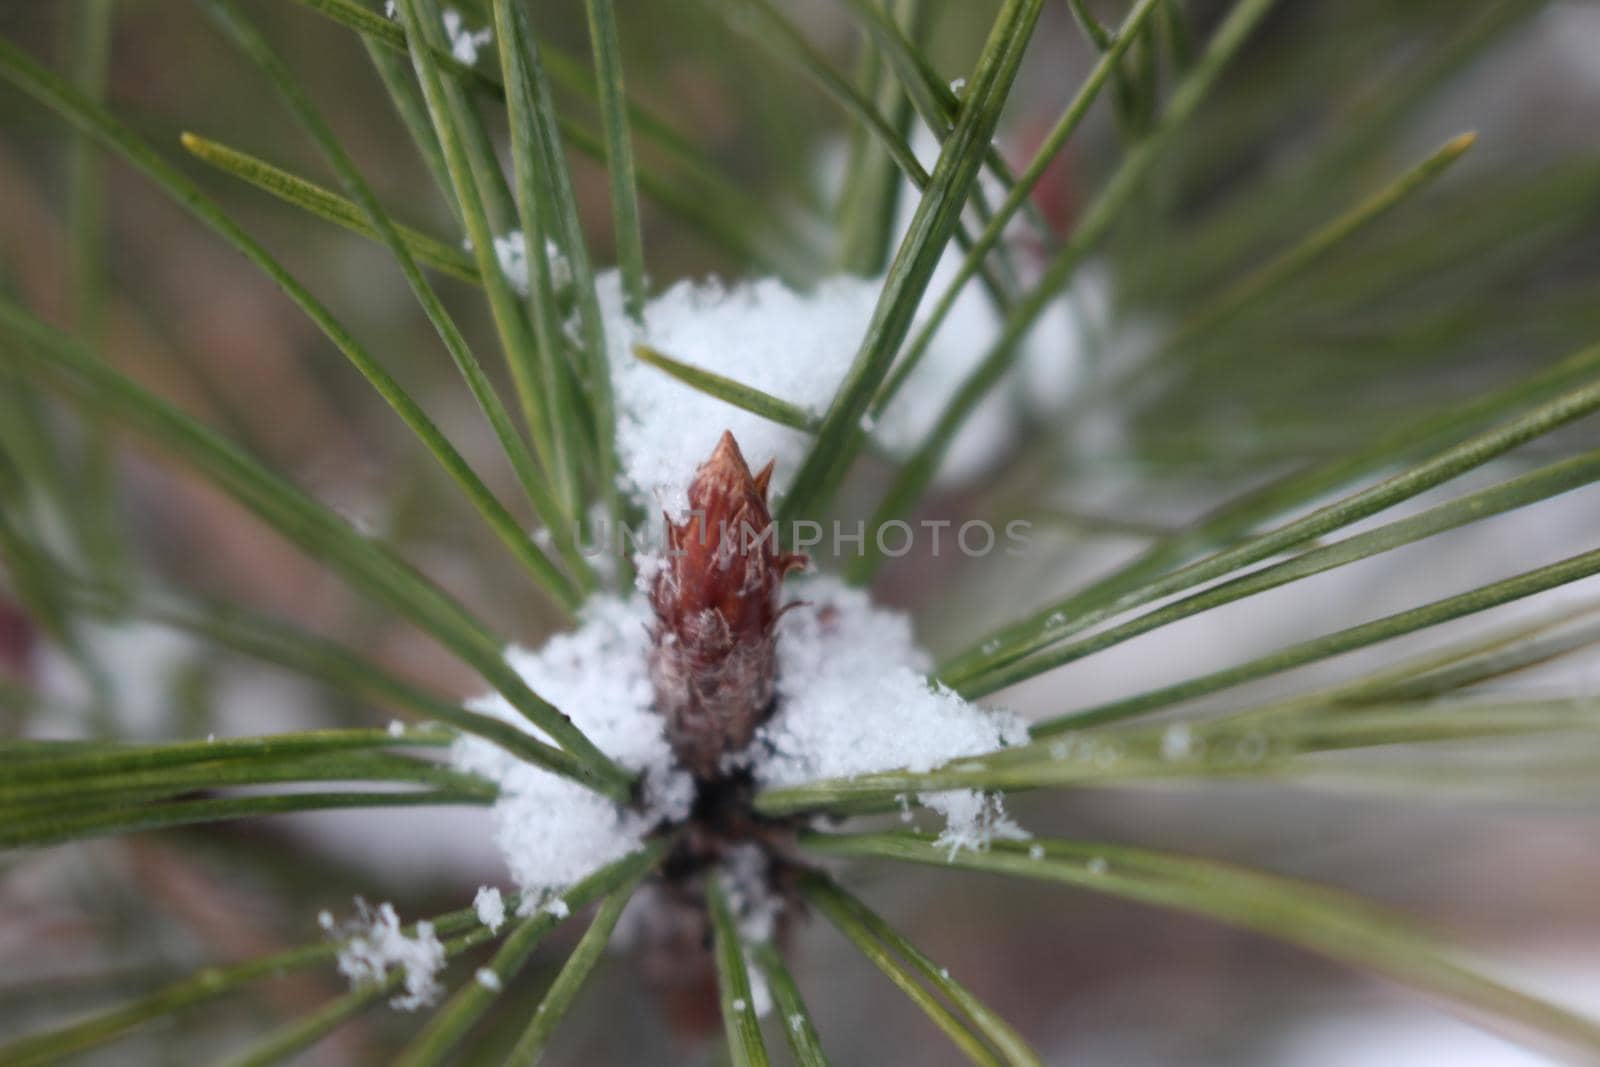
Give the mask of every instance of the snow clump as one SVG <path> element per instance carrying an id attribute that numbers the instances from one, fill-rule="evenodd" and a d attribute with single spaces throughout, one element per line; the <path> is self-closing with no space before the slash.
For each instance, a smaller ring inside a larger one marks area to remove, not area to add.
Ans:
<path id="1" fill-rule="evenodd" d="M 653 702 L 648 672 L 650 610 L 643 596 L 626 600 L 603 596 L 587 604 L 579 629 L 553 638 L 537 652 L 513 648 L 507 659 L 533 689 L 568 714 L 579 729 L 621 765 L 644 776 L 642 809 L 627 809 L 574 782 L 539 768 L 478 737 L 464 736 L 452 748 L 454 765 L 499 783 L 501 794 L 492 811 L 497 844 L 528 908 L 536 907 L 593 871 L 638 849 L 655 826 L 686 819 L 694 796 L 692 779 L 675 765 Z M 928 658 L 916 645 L 905 616 L 876 607 L 865 593 L 830 578 L 814 578 L 791 590 L 800 603 L 779 620 L 778 710 L 740 760 L 762 785 L 784 785 L 905 768 L 916 772 L 1026 741 L 1027 729 L 1020 718 L 967 703 L 951 691 L 927 682 Z M 957 791 L 918 798 L 949 818 L 944 843 L 951 848 L 983 848 L 992 838 L 1021 835 L 994 798 Z M 498 694 L 474 699 L 468 706 L 542 736 Z"/>
<path id="2" fill-rule="evenodd" d="M 661 719 L 653 710 L 653 693 L 647 671 L 650 612 L 643 598 L 598 597 L 586 604 L 578 630 L 554 637 L 536 652 L 513 647 L 506 658 L 533 690 L 562 710 L 586 736 L 624 768 L 644 775 L 644 810 L 627 810 L 582 785 L 533 765 L 481 737 L 463 736 L 453 745 L 452 760 L 459 769 L 487 777 L 500 785 L 500 796 L 492 810 L 496 842 L 527 905 L 533 907 L 602 866 L 635 851 L 659 822 L 685 819 L 693 796 L 691 779 L 674 767 Z M 497 693 L 470 700 L 469 709 L 498 717 L 545 741 L 550 740 Z"/>
<path id="3" fill-rule="evenodd" d="M 395 908 L 387 901 L 374 910 L 363 900 L 357 897 L 358 918 L 338 928 L 329 912 L 319 914 L 319 924 L 328 932 L 345 939 L 337 955 L 337 966 L 354 988 L 381 984 L 387 980 L 389 967 L 398 966 L 404 970 L 404 990 L 390 1000 L 391 1006 L 401 1011 L 412 1011 L 435 1002 L 443 990 L 436 977 L 446 964 L 446 952 L 430 922 L 418 921 L 414 936 L 408 937 L 403 933 Z"/>
<path id="4" fill-rule="evenodd" d="M 776 458 L 773 491 L 780 497 L 809 448 L 810 435 L 728 405 L 636 359 L 632 346 L 641 342 L 672 358 L 733 379 L 801 407 L 814 416 L 823 415 L 854 360 L 880 294 L 883 280 L 846 276 L 827 278 L 803 294 L 770 277 L 726 286 L 717 280 L 680 282 L 648 302 L 642 329 L 625 316 L 619 275 L 607 271 L 597 277 L 619 418 L 618 441 L 625 490 L 646 509 L 682 517 L 689 482 L 724 430 L 730 430 L 755 465 Z M 1019 434 L 1015 405 L 1023 397 L 1036 415 L 1057 408 L 1072 394 L 1083 359 L 1085 317 L 1110 314 L 1103 276 L 1088 271 L 1085 282 L 1068 297 L 1051 303 L 1023 342 L 1019 371 L 1008 387 L 994 390 L 973 412 L 949 449 L 939 475 L 946 484 L 969 480 L 994 463 Z M 985 293 L 971 284 L 962 293 L 916 369 L 871 429 L 880 446 L 900 457 L 914 450 L 1000 332 L 1003 321 Z M 936 295 L 958 266 L 947 257 L 928 292 Z"/>
<path id="5" fill-rule="evenodd" d="M 482 886 L 477 891 L 473 905 L 479 921 L 493 933 L 497 932 L 506 919 L 505 905 L 501 893 L 496 887 Z"/>
<path id="6" fill-rule="evenodd" d="M 453 8 L 445 8 L 442 12 L 442 21 L 446 35 L 450 42 L 452 55 L 457 61 L 470 66 L 476 64 L 480 50 L 491 42 L 494 33 L 488 28 L 476 31 L 469 30 L 460 12 Z"/>

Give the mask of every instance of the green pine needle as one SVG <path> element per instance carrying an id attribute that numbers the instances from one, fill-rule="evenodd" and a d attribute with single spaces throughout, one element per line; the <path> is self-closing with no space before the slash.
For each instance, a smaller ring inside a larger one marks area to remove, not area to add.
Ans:
<path id="1" fill-rule="evenodd" d="M 804 408 L 724 376 L 676 359 L 645 344 L 634 344 L 632 351 L 636 358 L 693 388 L 737 408 L 756 414 L 777 424 L 812 433 L 817 431 L 820 421 Z"/>
<path id="2" fill-rule="evenodd" d="M 927 836 L 908 833 L 841 835 L 807 833 L 805 846 L 826 855 L 879 858 L 1043 880 L 1191 913 L 1264 934 L 1402 982 L 1563 1043 L 1588 1057 L 1600 1053 L 1600 1024 L 1486 978 L 1457 961 L 1456 953 L 1394 916 L 1341 893 L 1210 861 L 1120 846 L 1064 841 L 998 842 L 987 852 L 947 852 Z"/>
<path id="3" fill-rule="evenodd" d="M 746 959 L 746 951 L 719 878 L 714 874 L 706 879 L 705 891 L 713 938 L 712 948 L 717 972 L 721 1012 L 730 1056 L 734 1067 L 766 1067 L 770 1062 L 755 1009 Z"/>
<path id="4" fill-rule="evenodd" d="M 336 193 L 248 154 L 190 132 L 181 134 L 182 146 L 198 159 L 318 217 L 374 240 L 380 237 L 359 206 Z M 475 261 L 459 248 L 404 226 L 396 225 L 396 229 L 411 255 L 419 261 L 456 278 L 476 284 L 480 281 Z"/>

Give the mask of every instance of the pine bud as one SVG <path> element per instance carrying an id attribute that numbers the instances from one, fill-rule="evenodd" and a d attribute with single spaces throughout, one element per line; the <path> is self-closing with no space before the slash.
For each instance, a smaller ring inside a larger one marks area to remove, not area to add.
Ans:
<path id="1" fill-rule="evenodd" d="M 771 714 L 776 675 L 775 625 L 780 613 L 780 583 L 787 573 L 805 565 L 805 556 L 781 552 L 766 500 L 773 464 L 753 476 L 732 434 L 725 432 L 709 459 L 699 467 L 688 491 L 689 517 L 681 523 L 666 520 L 668 558 L 654 580 L 650 595 L 656 618 L 650 670 L 658 708 L 667 721 L 667 736 L 680 762 L 701 782 L 718 778 L 723 755 L 746 748 L 759 725 Z"/>

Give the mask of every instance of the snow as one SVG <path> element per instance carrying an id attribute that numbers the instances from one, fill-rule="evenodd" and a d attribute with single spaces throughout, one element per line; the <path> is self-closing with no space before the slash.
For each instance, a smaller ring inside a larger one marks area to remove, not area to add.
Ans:
<path id="1" fill-rule="evenodd" d="M 959 757 L 979 755 L 1028 740 L 1026 725 L 1016 716 L 971 705 L 948 689 L 927 682 L 928 658 L 915 644 L 907 616 L 874 606 L 868 594 L 831 577 L 818 576 L 786 586 L 791 597 L 802 602 L 779 619 L 779 710 L 759 732 L 757 744 L 767 750 L 756 766 L 756 777 L 766 785 L 793 785 L 822 778 L 849 777 L 898 768 L 922 773 Z"/>
<path id="2" fill-rule="evenodd" d="M 698 465 L 711 453 L 723 430 L 731 430 L 753 467 L 777 458 L 774 488 L 780 494 L 803 458 L 808 436 L 718 401 L 635 359 L 631 347 L 641 341 L 676 359 L 728 376 L 818 414 L 825 409 L 848 367 L 876 298 L 877 284 L 857 278 L 828 278 L 809 294 L 798 293 L 777 280 L 765 279 L 725 286 L 716 280 L 699 283 L 681 281 L 648 303 L 642 332 L 625 317 L 619 275 L 608 271 L 597 278 L 619 414 L 618 445 L 626 489 L 645 507 L 680 515 L 686 507 L 686 489 Z"/>
<path id="3" fill-rule="evenodd" d="M 493 40 L 493 31 L 488 27 L 474 32 L 467 28 L 462 14 L 456 8 L 445 8 L 441 13 L 441 21 L 450 46 L 452 57 L 459 62 L 469 66 L 475 65 L 479 57 L 479 51 Z M 399 21 L 399 13 L 396 0 L 385 0 L 384 11 L 386 17 L 392 21 Z"/>
<path id="4" fill-rule="evenodd" d="M 979 755 L 1027 741 L 1027 727 L 1019 717 L 970 704 L 951 691 L 927 682 L 928 659 L 914 642 L 907 617 L 875 606 L 864 591 L 851 588 L 834 578 L 816 576 L 789 589 L 800 605 L 786 612 L 779 623 L 778 712 L 757 734 L 756 780 L 773 786 L 899 769 L 923 773 L 957 758 Z M 1008 817 L 998 796 L 960 790 L 919 795 L 918 801 L 945 816 L 948 823 L 938 843 L 950 851 L 985 848 L 994 838 L 1021 839 L 1029 836 Z"/>
<path id="5" fill-rule="evenodd" d="M 524 234 L 519 230 L 513 230 L 502 236 L 493 237 L 494 251 L 502 273 L 510 285 L 522 296 L 527 296 L 530 291 L 530 278 Z"/>
<path id="6" fill-rule="evenodd" d="M 477 970 L 475 974 L 475 980 L 482 987 L 492 992 L 500 992 L 503 986 L 500 976 L 494 971 L 486 966 Z"/>
<path id="7" fill-rule="evenodd" d="M 505 278 L 520 295 L 527 296 L 530 290 L 530 276 L 525 235 L 520 229 L 514 229 L 501 236 L 494 237 L 493 242 L 497 260 Z M 558 245 L 546 239 L 546 259 L 549 265 L 552 289 L 558 296 L 571 285 L 571 269 Z M 470 252 L 471 244 L 469 240 L 463 243 Z"/>
<path id="8" fill-rule="evenodd" d="M 743 956 L 750 986 L 752 1009 L 757 1018 L 766 1018 L 772 1011 L 774 1002 L 766 975 L 747 951 Z"/>
<path id="9" fill-rule="evenodd" d="M 644 811 L 627 810 L 583 786 L 534 766 L 479 737 L 463 736 L 451 747 L 454 766 L 496 781 L 501 793 L 491 812 L 496 843 L 530 909 L 602 866 L 636 850 L 656 825 L 686 819 L 694 791 L 688 775 L 675 767 L 647 674 L 650 610 L 643 595 L 598 597 L 586 604 L 578 630 L 554 637 L 537 653 L 512 647 L 506 659 L 533 689 L 567 714 L 603 752 L 644 777 Z M 790 598 L 799 602 L 778 621 L 778 709 L 742 758 L 762 784 L 783 785 L 897 769 L 928 771 L 948 761 L 1027 741 L 1026 726 L 1015 715 L 983 709 L 926 680 L 929 660 L 915 644 L 907 617 L 875 606 L 866 593 L 819 576 L 787 587 Z M 949 817 L 946 846 L 981 848 L 992 838 L 1021 835 L 996 798 L 958 791 L 918 798 Z M 769 937 L 777 904 L 765 898 L 760 854 L 729 863 L 749 938 Z M 468 706 L 540 735 L 503 697 L 493 694 L 471 700 Z"/>
<path id="10" fill-rule="evenodd" d="M 480 49 L 489 44 L 492 39 L 492 30 L 485 28 L 474 32 L 467 28 L 460 12 L 453 8 L 445 8 L 442 12 L 442 21 L 446 35 L 450 42 L 452 56 L 458 61 L 469 66 L 477 63 Z"/>
<path id="11" fill-rule="evenodd" d="M 852 364 L 880 294 L 883 279 L 832 276 L 804 294 L 770 278 L 734 283 L 681 281 L 648 303 L 642 329 L 625 317 L 618 274 L 606 271 L 597 278 L 619 415 L 618 444 L 624 487 L 646 509 L 682 516 L 688 482 L 724 430 L 731 430 L 754 467 L 776 458 L 774 493 L 780 496 L 804 457 L 810 436 L 719 401 L 638 360 L 631 350 L 640 341 L 675 359 L 733 379 L 801 407 L 816 417 L 824 413 Z M 970 480 L 991 466 L 1018 439 L 1018 400 L 1037 415 L 1057 409 L 1073 390 L 1085 352 L 1080 305 L 1110 312 L 1106 298 L 1080 296 L 1052 302 L 1023 344 L 1020 371 L 978 405 L 952 443 L 939 475 L 946 484 Z M 971 284 L 961 294 L 923 358 L 872 430 L 880 446 L 901 457 L 913 452 L 999 333 L 1003 321 L 985 292 Z M 936 271 L 929 302 L 954 275 L 960 261 L 950 252 Z M 1103 289 L 1103 275 L 1089 270 L 1079 288 Z"/>
<path id="12" fill-rule="evenodd" d="M 919 801 L 946 817 L 947 825 L 935 841 L 935 846 L 944 849 L 951 860 L 961 850 L 984 851 L 996 839 L 1025 840 L 1032 836 L 1006 814 L 1001 796 L 970 790 L 955 790 L 921 795 Z"/>
<path id="13" fill-rule="evenodd" d="M 686 485 L 723 430 L 731 430 L 754 467 L 776 457 L 775 494 L 781 495 L 808 448 L 808 435 L 723 403 L 636 359 L 632 347 L 641 341 L 675 359 L 744 383 L 820 416 L 827 409 L 858 351 L 883 288 L 883 277 L 832 276 L 801 293 L 774 279 L 681 281 L 647 303 L 642 328 L 625 315 L 620 275 L 610 270 L 596 276 L 618 409 L 622 486 L 646 510 L 681 515 Z M 1046 306 L 1022 339 L 1012 372 L 970 413 L 947 451 L 937 478 L 944 485 L 966 484 L 991 468 L 1017 442 L 1027 420 L 1057 413 L 1078 390 L 1092 363 L 1149 346 L 1156 330 L 1143 320 L 1119 317 L 1110 270 L 1094 259 L 1079 267 L 1065 292 Z M 959 389 L 1001 335 L 1005 317 L 977 278 L 964 285 L 926 351 L 882 416 L 863 423 L 881 448 L 902 459 L 920 444 Z M 964 255 L 951 241 L 935 270 L 910 336 L 915 339 L 934 304 L 958 274 Z M 1038 281 L 1045 264 L 1032 244 L 1012 241 L 1018 281 L 1025 287 Z M 918 194 L 907 181 L 894 227 L 896 241 L 908 231 Z M 940 145 L 923 130 L 912 146 L 924 166 L 933 167 Z M 836 186 L 843 170 L 843 151 L 824 159 L 822 184 Z M 1005 191 L 991 185 L 986 191 L 997 204 Z M 1099 427 L 1102 436 L 1116 436 L 1117 427 Z M 1007 233 L 1026 228 L 1015 218 Z"/>
<path id="14" fill-rule="evenodd" d="M 477 891 L 473 904 L 479 921 L 494 934 L 505 921 L 506 914 L 504 901 L 498 888 L 483 885 Z"/>
<path id="15" fill-rule="evenodd" d="M 412 1011 L 435 1002 L 442 990 L 436 978 L 446 963 L 445 950 L 430 922 L 417 922 L 414 936 L 405 936 L 393 905 L 386 902 L 373 911 L 363 899 L 356 898 L 358 917 L 335 932 L 331 914 L 322 911 L 318 919 L 322 927 L 345 937 L 337 956 L 337 966 L 354 988 L 379 984 L 387 980 L 389 968 L 397 966 L 404 970 L 404 991 L 391 999 L 391 1006 L 401 1011 Z"/>
<path id="16" fill-rule="evenodd" d="M 520 229 L 513 229 L 492 239 L 497 262 L 505 279 L 519 295 L 528 296 L 530 291 L 530 276 L 525 235 Z M 558 297 L 571 286 L 571 268 L 558 245 L 546 239 L 546 257 L 551 274 L 552 288 Z M 462 248 L 471 253 L 473 245 L 469 237 L 462 240 Z"/>
<path id="17" fill-rule="evenodd" d="M 501 794 L 492 810 L 495 838 L 513 879 L 532 907 L 596 869 L 637 849 L 657 822 L 685 818 L 691 794 L 686 774 L 675 770 L 660 718 L 652 710 L 652 690 L 647 673 L 649 609 L 643 598 L 599 597 L 587 603 L 578 630 L 557 636 L 536 652 L 512 647 L 506 660 L 536 692 L 565 712 L 590 739 L 625 768 L 645 774 L 646 811 L 626 811 L 593 791 L 533 765 L 480 738 L 464 736 L 451 749 L 455 766 L 498 782 Z M 495 716 L 548 740 L 501 696 L 492 694 L 469 701 L 470 709 Z"/>

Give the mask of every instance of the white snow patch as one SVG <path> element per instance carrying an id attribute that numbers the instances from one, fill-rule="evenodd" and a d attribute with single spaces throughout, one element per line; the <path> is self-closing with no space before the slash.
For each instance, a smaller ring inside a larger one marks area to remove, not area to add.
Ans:
<path id="1" fill-rule="evenodd" d="M 744 957 L 750 988 L 752 1009 L 757 1018 L 766 1018 L 771 1012 L 774 1004 L 767 977 L 747 951 Z"/>
<path id="2" fill-rule="evenodd" d="M 935 842 L 936 847 L 944 848 L 951 859 L 962 850 L 985 851 L 995 839 L 1026 840 L 1032 836 L 1006 814 L 1001 795 L 970 790 L 953 790 L 919 795 L 920 802 L 945 816 L 947 824 Z"/>
<path id="3" fill-rule="evenodd" d="M 530 275 L 525 234 L 519 229 L 513 229 L 492 239 L 497 262 L 505 279 L 519 295 L 528 296 L 530 291 Z M 551 286 L 558 296 L 571 285 L 571 269 L 562 251 L 553 241 L 546 239 L 546 256 L 551 274 Z M 469 237 L 462 240 L 462 247 L 469 253 L 474 245 Z"/>
<path id="4" fill-rule="evenodd" d="M 587 604 L 578 630 L 553 638 L 537 653 L 512 648 L 507 660 L 536 692 L 565 712 L 595 744 L 625 767 L 644 774 L 646 811 L 627 810 L 575 783 L 542 770 L 477 737 L 463 736 L 451 749 L 454 766 L 496 781 L 501 793 L 492 810 L 496 843 L 530 910 L 594 870 L 637 849 L 654 826 L 686 819 L 693 796 L 692 780 L 673 763 L 648 676 L 650 608 L 644 596 L 600 597 Z M 762 784 L 782 785 L 896 769 L 927 771 L 959 757 L 978 755 L 1028 740 L 1025 723 L 1013 714 L 985 710 L 926 680 L 929 661 L 916 645 L 906 616 L 875 607 L 866 593 L 820 576 L 794 585 L 788 593 L 800 602 L 778 622 L 778 710 L 741 757 Z M 993 838 L 1023 835 L 994 798 L 960 792 L 920 798 L 950 819 L 943 843 L 952 848 L 982 848 Z M 769 937 L 778 903 L 765 897 L 764 858 L 734 854 L 729 869 L 747 938 Z M 492 693 L 468 705 L 538 734 L 502 697 Z"/>
<path id="5" fill-rule="evenodd" d="M 520 295 L 527 296 L 530 290 L 530 276 L 525 235 L 521 230 L 515 229 L 493 239 L 496 256 L 502 271 L 510 284 Z M 549 265 L 551 288 L 558 295 L 571 286 L 571 269 L 562 251 L 553 241 L 546 239 L 546 258 Z"/>
<path id="6" fill-rule="evenodd" d="M 341 933 L 346 938 L 338 953 L 337 966 L 354 988 L 379 984 L 386 980 L 390 966 L 400 966 L 404 971 L 404 991 L 391 999 L 390 1005 L 399 1010 L 410 1011 L 433 1003 L 443 991 L 436 978 L 446 963 L 445 950 L 430 922 L 417 922 L 414 936 L 408 937 L 402 932 L 400 922 L 392 904 L 384 902 L 374 912 L 363 899 L 357 898 L 358 918 L 346 924 Z M 318 922 L 331 931 L 333 925 L 331 915 L 323 911 Z"/>
<path id="7" fill-rule="evenodd" d="M 486 27 L 477 31 L 472 31 L 467 28 L 460 12 L 453 8 L 445 8 L 442 12 L 442 21 L 446 35 L 450 42 L 452 55 L 457 61 L 470 66 L 477 62 L 480 49 L 489 44 L 493 36 L 492 30 Z"/>
<path id="8" fill-rule="evenodd" d="M 876 282 L 855 278 L 828 278 L 808 294 L 798 293 L 775 279 L 761 279 L 728 287 L 717 281 L 678 283 L 648 303 L 643 333 L 625 317 L 619 275 L 608 271 L 597 278 L 619 412 L 618 445 L 625 489 L 652 512 L 661 508 L 679 518 L 687 507 L 686 490 L 698 466 L 711 453 L 724 429 L 732 432 L 752 465 L 776 458 L 774 490 L 780 494 L 804 457 L 808 436 L 714 399 L 637 360 L 631 346 L 641 341 L 676 359 L 733 378 L 818 414 L 826 408 L 858 347 L 879 288 Z"/>
<path id="9" fill-rule="evenodd" d="M 490 886 L 481 886 L 477 891 L 473 904 L 480 923 L 489 928 L 491 933 L 496 933 L 505 920 L 506 914 L 504 901 L 498 888 Z"/>
<path id="10" fill-rule="evenodd" d="M 486 966 L 477 970 L 475 974 L 475 980 L 482 987 L 493 992 L 500 992 L 503 986 L 500 976 L 494 971 Z"/>
<path id="11" fill-rule="evenodd" d="M 684 819 L 692 793 L 685 774 L 675 769 L 661 720 L 652 709 L 653 695 L 647 672 L 649 607 L 642 598 L 599 597 L 586 604 L 579 629 L 553 638 L 537 652 L 512 647 L 506 659 L 536 693 L 563 710 L 591 741 L 627 769 L 644 773 L 646 809 L 643 813 L 623 809 L 589 789 L 534 766 L 479 737 L 463 736 L 452 748 L 452 761 L 458 768 L 487 777 L 499 784 L 501 794 L 492 811 L 496 842 L 518 887 L 534 902 L 562 890 L 594 870 L 635 850 L 658 821 Z M 499 694 L 490 694 L 468 702 L 470 709 L 498 717 L 548 741 Z"/>
<path id="12" fill-rule="evenodd" d="M 801 601 L 779 620 L 778 711 L 758 733 L 753 768 L 763 784 L 784 785 L 898 769 L 924 772 L 961 757 L 980 755 L 1028 740 L 1027 727 L 1019 717 L 970 704 L 948 689 L 927 682 L 928 659 L 914 642 L 907 617 L 874 606 L 865 592 L 823 576 L 795 584 L 790 593 Z M 939 844 L 950 849 L 984 848 L 994 839 L 1028 837 L 1005 813 L 999 797 L 964 791 L 920 795 L 919 801 L 945 815 L 948 824 Z"/>
<path id="13" fill-rule="evenodd" d="M 928 658 L 914 643 L 909 620 L 903 614 L 875 607 L 867 594 L 830 577 L 818 577 L 794 584 L 788 592 L 801 603 L 784 614 L 779 623 L 779 710 L 758 734 L 757 745 L 767 750 L 755 763 L 757 778 L 765 784 L 783 785 L 897 769 L 925 772 L 957 758 L 978 755 L 1027 741 L 1027 727 L 1020 718 L 967 703 L 949 689 L 927 682 Z"/>
<path id="14" fill-rule="evenodd" d="M 647 304 L 642 329 L 624 315 L 620 278 L 614 270 L 597 276 L 616 391 L 623 487 L 642 505 L 680 516 L 687 484 L 724 429 L 731 430 L 754 465 L 777 458 L 774 492 L 781 495 L 809 444 L 806 435 L 722 403 L 635 359 L 631 347 L 641 341 L 683 362 L 738 380 L 819 415 L 826 410 L 859 350 L 885 279 L 835 275 L 800 293 L 775 280 L 680 282 Z M 1069 402 L 1098 363 L 1135 358 L 1153 344 L 1159 328 L 1143 318 L 1119 314 L 1110 267 L 1093 259 L 1080 267 L 1063 293 L 1044 308 L 1021 339 L 1011 371 L 971 412 L 947 450 L 937 476 L 944 485 L 968 482 L 988 470 L 1016 443 L 1028 420 L 1048 418 Z M 1002 335 L 1005 317 L 978 279 L 964 284 L 926 350 L 880 418 L 864 417 L 862 425 L 888 453 L 902 458 L 919 446 L 957 392 Z M 953 241 L 938 262 L 909 338 L 917 338 L 936 303 L 959 272 L 965 256 Z M 1025 287 L 1038 282 L 1045 264 L 1020 216 L 1007 227 L 1019 279 Z M 909 230 L 918 195 L 906 182 L 893 230 L 897 240 Z M 821 168 L 825 196 L 842 180 L 845 152 L 829 153 Z M 931 169 L 941 145 L 926 131 L 912 143 L 918 158 Z M 1115 419 L 1096 419 L 1095 435 L 1113 441 L 1122 433 Z M 1005 191 L 990 185 L 991 202 L 998 202 Z"/>
<path id="15" fill-rule="evenodd" d="M 776 280 L 679 282 L 647 304 L 643 329 L 625 317 L 619 276 L 612 270 L 597 277 L 619 415 L 618 440 L 623 488 L 652 513 L 661 508 L 678 519 L 685 512 L 687 485 L 724 430 L 732 431 L 753 466 L 777 459 L 773 490 L 780 496 L 802 461 L 810 436 L 721 402 L 636 359 L 631 348 L 640 341 L 675 359 L 733 379 L 821 416 L 854 361 L 882 289 L 882 279 L 832 276 L 803 294 Z M 947 452 L 939 477 L 948 484 L 969 480 L 990 467 L 1019 437 L 1018 405 L 1037 415 L 1056 410 L 1075 389 L 1089 346 L 1085 313 L 1109 313 L 1109 286 L 1102 271 L 1090 265 L 1066 298 L 1052 302 L 1023 341 L 1017 370 L 972 412 Z M 964 288 L 929 347 L 888 408 L 869 428 L 881 447 L 900 457 L 913 452 L 1000 333 L 1003 321 L 987 294 L 974 283 Z M 925 308 L 954 276 L 960 259 L 950 252 L 937 268 Z"/>

